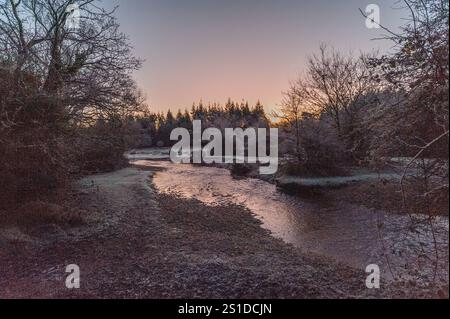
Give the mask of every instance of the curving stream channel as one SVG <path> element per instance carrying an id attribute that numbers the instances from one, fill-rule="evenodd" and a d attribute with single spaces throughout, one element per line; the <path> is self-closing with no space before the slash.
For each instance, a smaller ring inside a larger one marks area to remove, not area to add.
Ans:
<path id="1" fill-rule="evenodd" d="M 228 170 L 214 167 L 202 167 L 190 165 L 177 165 L 166 161 L 137 158 L 136 164 L 157 168 L 157 172 L 154 176 L 153 182 L 158 191 L 180 197 L 196 199 L 208 205 L 225 205 L 234 204 L 246 207 L 262 222 L 262 226 L 274 235 L 306 252 L 324 255 L 351 266 L 364 269 L 371 264 L 379 265 L 386 278 L 415 276 L 416 277 L 430 276 L 442 283 L 448 283 L 448 233 L 449 227 L 448 218 L 438 218 L 433 222 L 434 238 L 428 226 L 412 231 L 410 217 L 389 215 L 345 203 L 335 204 L 317 201 L 305 201 L 298 197 L 285 194 L 279 191 L 276 186 L 258 179 L 233 179 Z M 434 244 L 435 238 L 438 246 L 438 266 L 436 269 Z"/>

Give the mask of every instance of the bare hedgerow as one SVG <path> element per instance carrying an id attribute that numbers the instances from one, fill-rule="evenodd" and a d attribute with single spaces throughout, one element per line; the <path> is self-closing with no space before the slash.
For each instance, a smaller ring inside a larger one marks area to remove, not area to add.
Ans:
<path id="1" fill-rule="evenodd" d="M 108 123 L 118 120 L 122 121 L 142 108 L 143 100 L 132 79 L 132 72 L 141 66 L 141 61 L 133 56 L 127 37 L 119 29 L 119 25 L 114 15 L 115 9 L 108 11 L 103 9 L 100 1 L 90 0 L 80 2 L 72 0 L 0 0 L 0 173 L 3 181 L 8 181 L 8 188 L 1 192 L 7 197 L 1 204 L 8 202 L 19 204 L 27 198 L 23 195 L 37 196 L 64 185 L 73 173 L 81 171 L 84 164 L 82 158 L 92 149 L 93 140 L 107 147 L 112 143 L 116 146 L 121 143 L 105 139 L 104 129 L 98 131 L 101 138 L 93 137 L 99 120 Z M 67 22 L 70 16 L 70 7 L 76 3 L 80 11 L 78 27 L 73 29 Z M 124 151 L 124 145 L 108 149 L 120 152 Z M 100 166 L 104 153 L 96 160 Z M 6 191 L 11 192 L 14 196 L 9 196 Z M 84 155 L 77 154 L 82 150 Z"/>

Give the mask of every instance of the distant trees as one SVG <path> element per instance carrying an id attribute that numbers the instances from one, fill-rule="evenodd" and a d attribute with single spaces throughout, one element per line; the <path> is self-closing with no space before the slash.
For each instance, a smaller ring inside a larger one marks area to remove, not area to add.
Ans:
<path id="1" fill-rule="evenodd" d="M 182 110 L 179 110 L 176 117 L 176 121 L 179 127 L 188 129 L 192 127 L 192 119 L 190 113 L 186 109 L 183 114 L 181 111 Z"/>
<path id="2" fill-rule="evenodd" d="M 303 101 L 300 96 L 291 91 L 286 93 L 283 100 L 281 104 L 281 108 L 280 112 L 274 112 L 275 117 L 279 118 L 281 121 L 281 123 L 290 134 L 286 135 L 287 141 L 291 140 L 294 145 L 294 154 L 299 162 L 301 162 L 305 155 L 302 148 L 301 144 L 302 140 L 301 129 L 302 122 L 304 119 L 304 112 L 306 112 L 306 109 L 303 104 Z"/>
<path id="3" fill-rule="evenodd" d="M 148 113 L 134 117 L 134 121 L 141 123 L 141 127 L 144 131 L 148 130 L 142 125 L 145 123 L 152 123 L 151 127 L 154 128 L 151 134 L 154 147 L 159 145 L 170 146 L 174 142 L 170 140 L 170 134 L 173 129 L 180 127 L 192 130 L 192 120 L 202 120 L 202 128 L 215 127 L 220 129 L 241 127 L 242 128 L 256 127 L 261 128 L 267 128 L 270 123 L 263 106 L 259 101 L 252 108 L 247 101 L 238 103 L 230 100 L 223 106 L 217 103 L 206 105 L 202 102 L 193 105 L 190 111 L 187 109 L 183 111 L 179 109 L 175 116 L 170 109 L 166 114 L 156 114 Z"/>

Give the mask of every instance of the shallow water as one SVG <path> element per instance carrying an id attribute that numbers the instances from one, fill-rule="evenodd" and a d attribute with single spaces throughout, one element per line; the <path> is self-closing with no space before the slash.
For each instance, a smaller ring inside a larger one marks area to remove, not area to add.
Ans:
<path id="1" fill-rule="evenodd" d="M 337 206 L 318 201 L 311 202 L 279 192 L 275 185 L 256 179 L 247 179 L 237 180 L 232 178 L 228 170 L 219 168 L 188 165 L 176 165 L 169 162 L 139 160 L 137 164 L 163 168 L 155 174 L 153 181 L 158 191 L 186 198 L 194 198 L 208 205 L 222 205 L 235 204 L 244 206 L 253 212 L 262 223 L 262 227 L 271 231 L 273 235 L 305 251 L 332 257 L 340 262 L 362 269 L 371 264 L 378 264 L 387 279 L 400 275 L 405 278 L 412 275 L 433 276 L 435 267 L 434 261 L 428 260 L 425 256 L 434 256 L 433 236 L 427 227 L 422 227 L 414 233 L 409 230 L 411 221 L 409 217 L 378 213 L 361 207 L 344 204 Z M 439 271 L 436 280 L 448 283 L 448 218 L 439 218 L 433 223 L 439 248 Z"/>

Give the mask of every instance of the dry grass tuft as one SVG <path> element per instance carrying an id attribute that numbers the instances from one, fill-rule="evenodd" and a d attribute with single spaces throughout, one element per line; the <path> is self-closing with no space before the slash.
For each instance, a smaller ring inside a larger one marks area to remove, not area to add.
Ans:
<path id="1" fill-rule="evenodd" d="M 38 200 L 26 203 L 22 205 L 17 209 L 8 212 L 6 211 L 0 212 L 0 226 L 16 227 L 28 229 L 29 228 L 38 227 L 44 225 L 57 225 L 65 227 L 81 225 L 84 221 L 83 216 L 86 212 L 77 208 L 73 208 L 63 204 L 57 204 Z"/>

